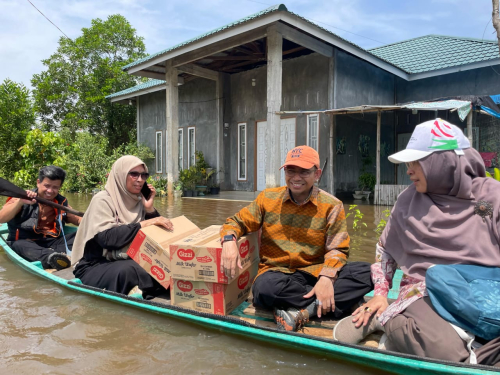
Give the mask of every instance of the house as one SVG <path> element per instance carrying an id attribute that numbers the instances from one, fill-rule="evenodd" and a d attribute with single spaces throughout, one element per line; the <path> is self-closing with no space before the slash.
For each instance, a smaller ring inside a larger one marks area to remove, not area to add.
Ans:
<path id="1" fill-rule="evenodd" d="M 137 105 L 137 141 L 151 147 L 157 156 L 150 170 L 169 178 L 169 189 L 180 169 L 187 168 L 195 162 L 195 150 L 202 151 L 209 164 L 223 172 L 218 175 L 222 189 L 254 191 L 284 184 L 284 174 L 279 170 L 287 151 L 296 145 L 307 144 L 317 149 L 322 160 L 329 158 L 320 186 L 332 192 L 352 191 L 356 187 L 359 174 L 364 168 L 373 173 L 377 134 L 377 113 L 360 113 L 331 116 L 325 110 L 367 105 L 391 106 L 396 104 L 462 95 L 494 95 L 500 91 L 500 57 L 496 41 L 491 41 L 435 35 L 429 35 L 368 50 L 362 48 L 290 11 L 283 4 L 275 6 L 134 62 L 124 67 L 129 74 L 152 78 L 147 82 L 108 96 L 112 102 Z M 398 184 L 398 170 L 383 156 L 405 146 L 406 138 L 416 124 L 436 116 L 441 116 L 458 125 L 462 123 L 456 112 L 442 111 L 426 112 L 409 110 L 400 112 L 385 111 L 380 113 L 380 136 L 381 154 L 379 183 Z"/>

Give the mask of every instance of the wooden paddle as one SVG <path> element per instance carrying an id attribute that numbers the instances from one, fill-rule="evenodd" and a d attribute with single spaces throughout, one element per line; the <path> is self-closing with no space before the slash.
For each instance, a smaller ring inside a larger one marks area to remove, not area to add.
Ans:
<path id="1" fill-rule="evenodd" d="M 31 198 L 26 195 L 26 191 L 17 186 L 10 182 L 0 177 L 0 195 L 5 196 L 16 198 L 25 199 L 29 200 L 34 199 L 39 202 L 46 205 L 62 210 L 80 217 L 84 217 L 84 213 L 80 212 L 64 206 L 42 198 L 38 197 Z"/>

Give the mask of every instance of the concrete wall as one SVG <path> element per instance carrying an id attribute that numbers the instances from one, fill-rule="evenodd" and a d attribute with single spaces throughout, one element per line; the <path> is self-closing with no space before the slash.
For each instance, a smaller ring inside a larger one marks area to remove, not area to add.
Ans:
<path id="1" fill-rule="evenodd" d="M 500 65 L 465 71 L 413 81 L 406 81 L 396 77 L 396 81 L 397 103 L 403 103 L 414 101 L 426 100 L 449 96 L 470 95 L 495 95 L 500 93 Z"/>
<path id="2" fill-rule="evenodd" d="M 200 77 L 179 87 L 179 128 L 183 128 L 183 164 L 186 169 L 188 165 L 188 127 L 194 126 L 196 130 L 196 150 L 202 151 L 207 162 L 215 168 L 217 160 L 217 151 L 214 147 L 217 141 L 216 120 L 215 82 Z M 166 149 L 167 145 L 166 138 L 166 95 L 164 90 L 144 95 L 139 98 L 139 134 L 138 141 L 146 145 L 156 152 L 155 131 L 162 131 L 163 147 L 162 157 L 163 161 L 163 176 L 166 176 Z M 148 167 L 152 173 L 156 172 L 154 159 L 148 162 Z"/>
<path id="3" fill-rule="evenodd" d="M 156 131 L 162 131 L 163 149 L 162 155 L 163 163 L 163 175 L 165 175 L 166 170 L 165 166 L 166 156 L 166 137 L 165 133 L 166 115 L 166 95 L 165 91 L 159 91 L 139 97 L 138 103 L 138 127 L 139 131 L 138 138 L 138 142 L 143 144 L 152 149 L 155 154 L 156 152 L 156 140 L 155 135 Z M 151 174 L 156 173 L 155 163 L 155 159 L 147 161 L 148 168 Z"/>
<path id="4" fill-rule="evenodd" d="M 335 98 L 336 108 L 341 108 L 362 105 L 375 104 L 386 105 L 394 104 L 394 76 L 391 74 L 364 61 L 337 49 L 336 60 L 336 100 Z"/>
<path id="5" fill-rule="evenodd" d="M 211 80 L 201 78 L 197 78 L 179 87 L 179 128 L 184 128 L 184 142 L 183 146 L 184 152 L 184 168 L 188 168 L 188 127 L 195 127 L 195 132 L 196 150 L 203 152 L 205 159 L 212 167 L 216 168 L 217 158 L 217 127 L 216 123 L 217 119 L 215 95 L 216 93 L 216 82 Z"/>
<path id="6" fill-rule="evenodd" d="M 230 110 L 225 110 L 224 121 L 230 124 L 229 129 L 225 130 L 224 143 L 226 188 L 230 190 L 246 190 L 251 191 L 255 190 L 256 132 L 256 121 L 266 121 L 267 115 L 267 66 L 236 74 L 230 75 L 230 102 L 225 104 L 230 106 Z M 327 91 L 328 79 L 328 67 L 329 59 L 316 53 L 297 58 L 283 61 L 282 96 L 282 110 L 311 110 L 326 109 L 328 105 L 328 95 Z M 237 137 L 238 125 L 241 121 L 247 124 L 247 140 L 248 176 L 247 181 L 237 181 L 237 150 L 238 144 Z M 296 122 L 296 145 L 306 144 L 306 129 L 307 115 L 294 115 Z M 319 145 L 321 161 L 328 156 L 328 137 L 321 136 Z M 320 135 L 328 134 L 329 124 L 328 116 L 320 115 Z M 321 182 L 321 186 L 327 186 L 328 179 L 324 178 Z M 255 79 L 255 86 L 252 86 L 252 79 Z"/>

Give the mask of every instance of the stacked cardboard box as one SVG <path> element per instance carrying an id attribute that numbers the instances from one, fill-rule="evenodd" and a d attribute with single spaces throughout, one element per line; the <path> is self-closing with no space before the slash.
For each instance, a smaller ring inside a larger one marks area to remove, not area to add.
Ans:
<path id="1" fill-rule="evenodd" d="M 169 231 L 159 226 L 153 225 L 140 229 L 127 251 L 128 256 L 136 262 L 143 268 L 167 290 L 171 284 L 171 263 L 169 249 L 169 245 L 187 236 L 200 231 L 198 227 L 190 221 L 184 215 L 170 220 L 174 227 L 173 231 Z"/>
<path id="2" fill-rule="evenodd" d="M 241 259 L 242 269 L 237 268 L 235 277 L 229 280 L 220 270 L 222 250 L 219 234 L 221 226 L 212 226 L 170 244 L 171 272 L 173 278 L 171 292 L 172 304 L 178 306 L 198 311 L 223 315 L 227 315 L 247 298 L 254 279 L 258 272 L 259 254 L 257 233 L 253 233 L 239 239 L 237 244 Z"/>

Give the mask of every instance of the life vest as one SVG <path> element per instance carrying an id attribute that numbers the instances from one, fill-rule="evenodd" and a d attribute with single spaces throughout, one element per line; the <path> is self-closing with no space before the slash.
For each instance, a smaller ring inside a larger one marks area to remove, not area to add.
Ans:
<path id="1" fill-rule="evenodd" d="M 18 214 L 8 222 L 8 241 L 13 241 L 21 239 L 39 240 L 48 237 L 58 238 L 61 233 L 61 228 L 57 219 L 60 215 L 63 226 L 66 221 L 66 213 L 61 213 L 59 209 L 54 208 L 56 218 L 52 230 L 38 230 L 39 220 L 39 204 L 36 203 L 32 205 L 24 204 Z M 68 207 L 67 199 L 59 193 L 52 202 Z M 33 190 L 37 192 L 38 188 Z"/>

